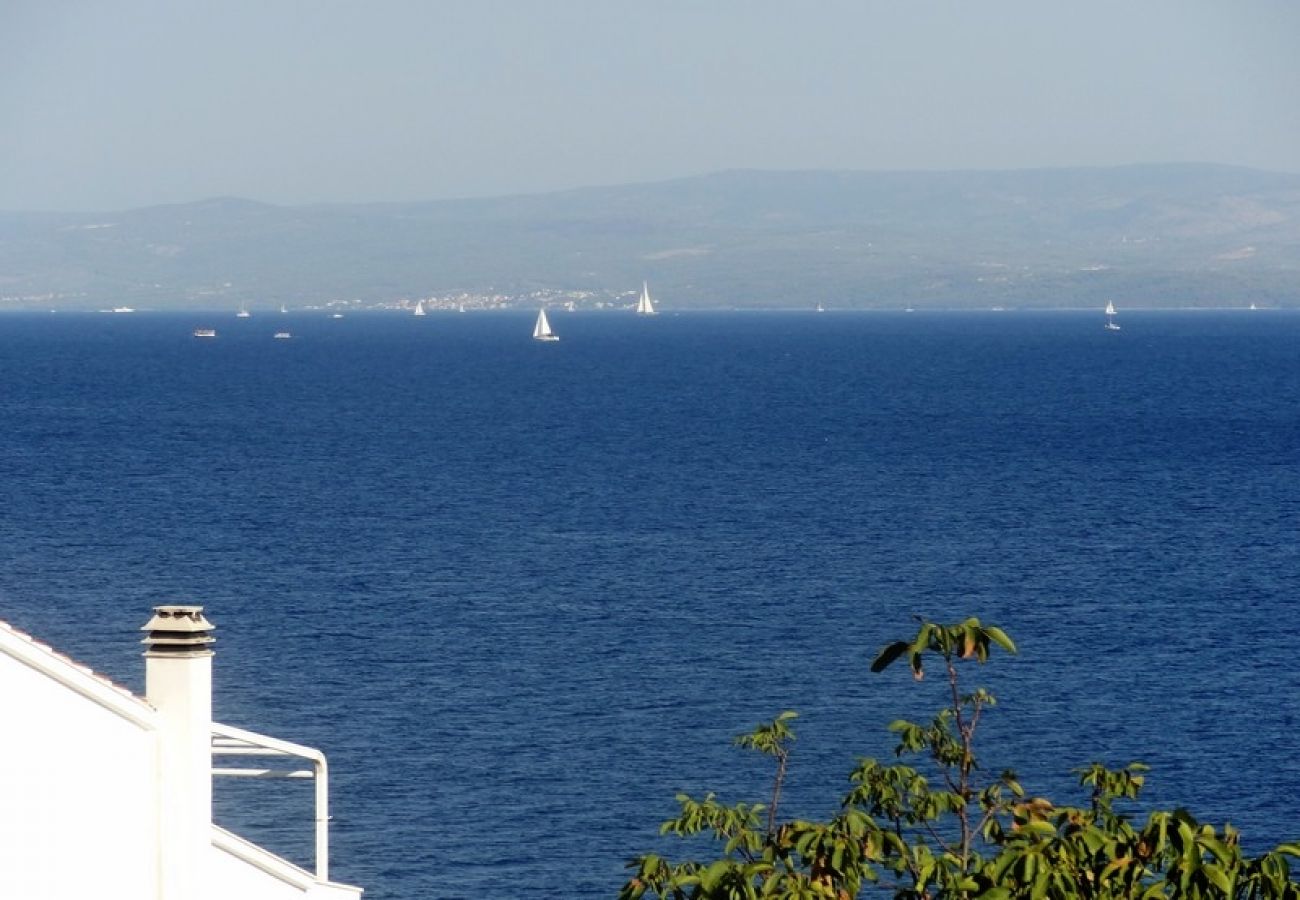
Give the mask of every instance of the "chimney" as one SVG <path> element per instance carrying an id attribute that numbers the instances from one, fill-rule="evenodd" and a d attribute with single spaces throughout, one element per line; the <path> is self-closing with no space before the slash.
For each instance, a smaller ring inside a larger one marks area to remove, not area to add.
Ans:
<path id="1" fill-rule="evenodd" d="M 213 626 L 204 618 L 201 606 L 168 605 L 155 607 L 152 619 L 145 625 L 146 699 L 159 713 L 158 749 L 159 847 L 160 900 L 201 900 L 206 890 L 208 861 L 211 853 L 212 795 L 211 755 Z"/>

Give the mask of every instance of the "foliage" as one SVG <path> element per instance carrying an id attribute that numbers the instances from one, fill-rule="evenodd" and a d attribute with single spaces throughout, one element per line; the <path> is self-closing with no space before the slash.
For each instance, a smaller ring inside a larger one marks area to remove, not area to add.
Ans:
<path id="1" fill-rule="evenodd" d="M 1057 806 L 1043 797 L 1028 797 L 1013 771 L 987 775 L 975 755 L 975 738 L 982 715 L 996 702 L 985 688 L 962 692 L 959 666 L 986 663 L 995 647 L 1014 654 L 1017 647 L 1003 631 L 972 618 L 948 626 L 922 621 L 914 637 L 885 645 L 870 668 L 877 673 L 904 659 L 915 679 L 924 679 L 927 660 L 937 661 L 945 676 L 945 704 L 928 724 L 897 720 L 888 727 L 897 738 L 896 756 L 916 763 L 860 759 L 837 814 L 825 821 L 780 820 L 778 807 L 795 735 L 789 710 L 736 739 L 736 745 L 769 756 L 775 763 L 770 803 L 724 805 L 711 792 L 701 800 L 678 794 L 679 816 L 662 823 L 660 833 L 681 836 L 711 835 L 722 847 L 715 859 L 674 863 L 658 855 L 643 855 L 628 864 L 633 874 L 619 893 L 620 900 L 851 900 L 866 891 L 911 900 L 1300 900 L 1300 885 L 1291 878 L 1289 857 L 1300 857 L 1300 843 L 1284 844 L 1256 858 L 1244 854 L 1235 828 L 1198 823 L 1186 810 L 1152 811 L 1140 828 L 1118 806 L 1139 797 L 1147 768 L 1136 762 L 1115 770 L 1096 762 L 1076 772 L 1088 798 L 1081 806 Z"/>

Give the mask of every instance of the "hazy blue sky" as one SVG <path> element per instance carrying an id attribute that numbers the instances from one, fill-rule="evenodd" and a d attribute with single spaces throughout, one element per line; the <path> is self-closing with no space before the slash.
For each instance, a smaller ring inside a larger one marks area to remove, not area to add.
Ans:
<path id="1" fill-rule="evenodd" d="M 0 0 L 0 209 L 109 209 L 232 194 L 276 203 L 435 199 L 661 179 L 727 168 L 951 169 L 1095 165 L 1164 161 L 1208 161 L 1300 172 L 1300 4 L 1291 0 L 1061 0 L 830 0 L 706 2 L 591 0 L 352 0 L 65 0 Z"/>

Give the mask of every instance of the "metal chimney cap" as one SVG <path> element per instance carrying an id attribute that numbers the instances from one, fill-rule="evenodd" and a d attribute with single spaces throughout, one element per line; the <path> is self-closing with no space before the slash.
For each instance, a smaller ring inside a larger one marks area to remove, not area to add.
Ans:
<path id="1" fill-rule="evenodd" d="M 167 605 L 154 607 L 154 615 L 142 629 L 148 633 L 142 642 L 147 646 L 146 655 L 209 655 L 213 652 L 207 647 L 216 641 L 212 634 L 214 628 L 202 614 L 203 606 L 179 605 Z"/>
<path id="2" fill-rule="evenodd" d="M 142 626 L 141 630 L 148 631 L 187 632 L 192 633 L 213 631 L 214 627 L 203 615 L 204 607 L 192 605 L 163 605 L 154 607 L 154 615 L 146 625 Z"/>

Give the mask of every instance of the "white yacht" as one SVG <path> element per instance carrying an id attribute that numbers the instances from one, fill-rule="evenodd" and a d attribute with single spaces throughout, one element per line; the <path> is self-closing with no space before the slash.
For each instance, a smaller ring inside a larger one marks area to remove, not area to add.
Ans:
<path id="1" fill-rule="evenodd" d="M 638 315 L 652 316 L 657 314 L 648 290 L 648 283 L 643 281 L 643 289 L 640 295 L 636 309 Z"/>
<path id="2" fill-rule="evenodd" d="M 1121 326 L 1114 321 L 1116 310 L 1112 301 L 1108 301 L 1105 309 L 1105 313 L 1107 320 L 1104 326 L 1106 330 L 1116 331 L 1121 330 Z"/>
<path id="3" fill-rule="evenodd" d="M 553 333 L 549 324 L 544 307 L 539 311 L 534 330 L 532 335 L 534 340 L 551 342 L 552 341 L 558 341 L 559 337 Z"/>

